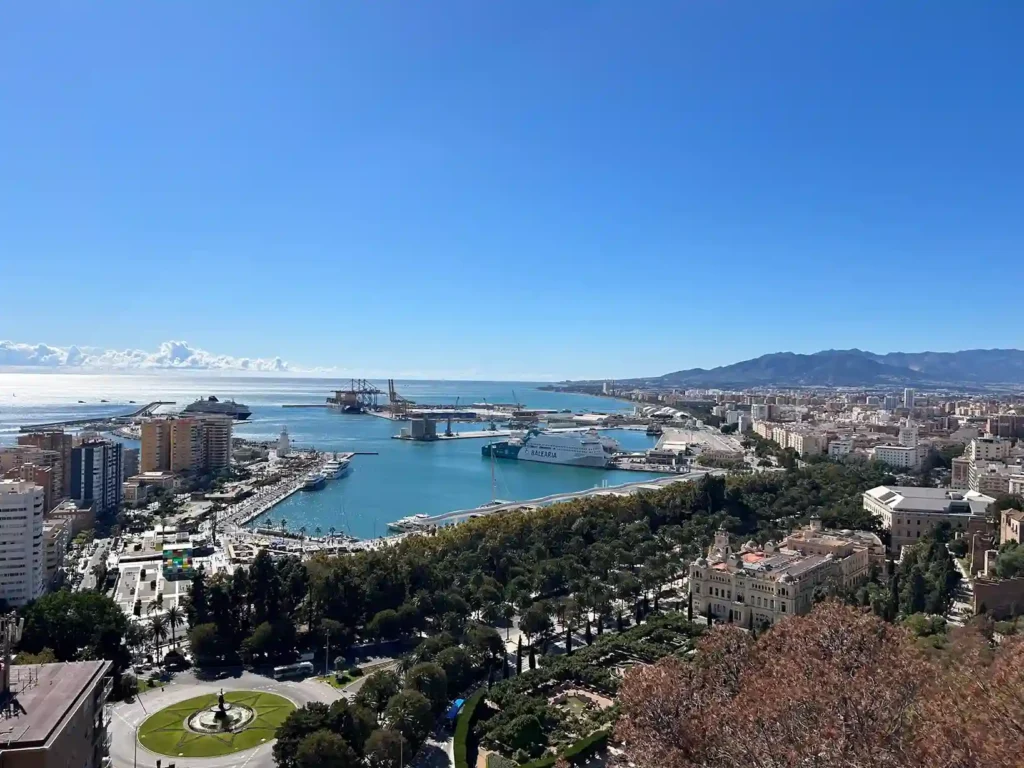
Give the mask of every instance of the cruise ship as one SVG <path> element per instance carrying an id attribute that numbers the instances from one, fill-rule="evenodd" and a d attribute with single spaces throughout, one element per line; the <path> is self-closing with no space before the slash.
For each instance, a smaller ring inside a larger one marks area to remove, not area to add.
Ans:
<path id="1" fill-rule="evenodd" d="M 327 478 L 323 473 L 312 472 L 307 475 L 302 486 L 302 491 L 311 491 L 320 490 L 326 486 Z"/>
<path id="2" fill-rule="evenodd" d="M 574 432 L 554 433 L 532 430 L 521 436 L 483 446 L 481 455 L 488 457 L 585 467 L 606 468 L 609 462 L 609 453 L 602 439 L 595 434 Z"/>
<path id="3" fill-rule="evenodd" d="M 331 459 L 324 464 L 323 473 L 327 479 L 337 479 L 346 475 L 350 467 L 350 459 Z"/>
<path id="4" fill-rule="evenodd" d="M 190 404 L 183 409 L 183 414 L 227 415 L 237 420 L 245 420 L 251 415 L 251 411 L 246 405 L 238 403 L 232 400 L 221 401 L 213 395 L 205 399 L 201 398 Z"/>

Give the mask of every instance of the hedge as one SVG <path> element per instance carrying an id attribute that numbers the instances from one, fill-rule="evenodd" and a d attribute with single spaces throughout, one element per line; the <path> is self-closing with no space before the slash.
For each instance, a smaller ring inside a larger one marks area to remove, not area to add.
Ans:
<path id="1" fill-rule="evenodd" d="M 466 701 L 458 716 L 454 736 L 454 746 L 455 768 L 470 768 L 467 755 L 469 734 L 475 718 L 477 708 L 487 690 L 481 688 Z"/>
<path id="2" fill-rule="evenodd" d="M 560 757 L 566 759 L 571 765 L 578 759 L 582 760 L 596 753 L 606 745 L 610 735 L 609 729 L 601 729 L 570 745 L 561 755 L 551 755 L 523 764 L 519 768 L 552 768 Z"/>

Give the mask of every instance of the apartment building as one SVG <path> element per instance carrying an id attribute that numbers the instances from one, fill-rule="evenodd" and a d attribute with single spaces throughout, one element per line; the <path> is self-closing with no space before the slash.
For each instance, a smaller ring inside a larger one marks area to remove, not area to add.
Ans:
<path id="1" fill-rule="evenodd" d="M 60 452 L 41 448 L 31 445 L 18 445 L 0 448 L 0 474 L 4 479 L 33 481 L 41 484 L 48 482 L 46 503 L 51 508 L 68 495 L 63 488 L 68 475 L 67 467 Z M 42 476 L 33 467 L 50 470 L 48 481 L 44 481 Z"/>
<path id="2" fill-rule="evenodd" d="M 32 483 L 24 481 L 2 480 L 0 484 L 0 597 L 13 607 L 21 606 L 41 596 L 44 591 L 43 538 L 44 500 L 44 489 Z"/>
<path id="3" fill-rule="evenodd" d="M 1010 414 L 990 415 L 986 421 L 986 433 L 999 438 L 1024 438 L 1024 415 Z"/>
<path id="4" fill-rule="evenodd" d="M 140 448 L 124 448 L 122 458 L 123 462 L 122 473 L 122 479 L 126 480 L 130 477 L 139 473 L 140 469 Z"/>
<path id="5" fill-rule="evenodd" d="M 852 435 L 838 437 L 828 443 L 828 454 L 830 458 L 843 458 L 853 452 L 854 448 L 854 439 Z"/>
<path id="6" fill-rule="evenodd" d="M 197 472 L 213 472 L 228 468 L 230 459 L 233 421 L 230 417 L 209 416 L 152 420 L 142 426 L 141 473 L 158 472 L 186 473 Z"/>
<path id="7" fill-rule="evenodd" d="M 879 486 L 863 493 L 863 508 L 878 518 L 883 528 L 891 531 L 890 550 L 898 554 L 902 547 L 916 543 L 922 536 L 926 536 L 940 523 L 947 522 L 956 530 L 966 531 L 969 523 L 985 520 L 988 505 L 993 502 L 994 498 L 972 491 L 962 493 L 947 489 L 898 486 Z"/>
<path id="8" fill-rule="evenodd" d="M 825 531 L 815 519 L 808 528 L 795 532 L 778 544 L 769 541 L 762 549 L 750 541 L 735 552 L 731 549 L 728 534 L 720 529 L 706 557 L 698 558 L 689 568 L 688 588 L 693 600 L 694 613 L 703 615 L 710 610 L 713 617 L 745 626 L 771 625 L 788 616 L 805 614 L 810 610 L 815 586 L 831 584 L 844 589 L 867 580 L 872 562 L 884 562 L 884 546 L 878 537 L 868 532 Z"/>
<path id="9" fill-rule="evenodd" d="M 123 447 L 121 443 L 112 440 L 90 439 L 73 449 L 71 460 L 71 479 L 70 498 L 80 505 L 92 503 L 97 515 L 114 514 L 119 507 L 122 499 L 123 455 Z"/>
<path id="10" fill-rule="evenodd" d="M 958 490 L 965 490 L 969 489 L 969 479 L 971 462 L 968 458 L 961 456 L 951 460 L 951 471 L 950 488 Z"/>
<path id="11" fill-rule="evenodd" d="M 105 713 L 105 705 L 112 689 L 111 673 L 114 662 L 104 660 L 35 665 L 13 665 L 8 672 L 3 695 L 17 701 L 17 706 L 9 707 L 0 725 L 0 737 L 3 741 L 0 763 L 5 768 L 100 768 L 108 763 L 107 719 Z"/>
<path id="12" fill-rule="evenodd" d="M 67 518 L 50 518 L 43 521 L 44 571 L 44 580 L 46 588 L 51 589 L 60 585 L 63 581 L 65 573 L 65 560 L 73 537 L 71 520 Z"/>
<path id="13" fill-rule="evenodd" d="M 70 492 L 70 463 L 73 446 L 73 436 L 62 431 L 52 431 L 18 435 L 17 442 L 19 446 L 33 447 L 45 451 L 51 451 L 57 454 L 58 458 L 52 466 L 58 482 L 53 491 L 53 501 L 55 505 L 59 500 L 68 496 Z"/>
<path id="14" fill-rule="evenodd" d="M 874 447 L 868 454 L 875 460 L 884 463 L 894 468 L 911 469 L 919 468 L 927 452 L 927 447 L 923 445 L 909 446 L 882 444 Z"/>
<path id="15" fill-rule="evenodd" d="M 143 423 L 141 427 L 140 472 L 149 472 L 170 471 L 170 419 L 154 419 Z"/>
<path id="16" fill-rule="evenodd" d="M 1001 461 L 1010 457 L 1012 446 L 1012 441 L 987 435 L 972 439 L 968 445 L 964 455 L 969 461 Z"/>

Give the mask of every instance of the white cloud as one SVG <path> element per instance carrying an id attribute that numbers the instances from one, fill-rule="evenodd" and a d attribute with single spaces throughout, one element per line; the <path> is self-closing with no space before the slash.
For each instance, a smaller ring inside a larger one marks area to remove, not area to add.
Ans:
<path id="1" fill-rule="evenodd" d="M 72 346 L 63 348 L 42 344 L 29 344 L 0 340 L 0 366 L 42 367 L 47 368 L 227 370 L 270 372 L 284 372 L 291 369 L 279 356 L 270 359 L 258 358 L 238 358 L 226 355 L 217 355 L 191 346 L 185 341 L 164 341 L 154 353 L 141 350 L 109 350 Z"/>

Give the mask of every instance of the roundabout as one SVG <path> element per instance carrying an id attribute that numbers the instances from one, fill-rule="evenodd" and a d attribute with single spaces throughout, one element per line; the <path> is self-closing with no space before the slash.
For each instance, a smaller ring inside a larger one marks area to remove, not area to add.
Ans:
<path id="1" fill-rule="evenodd" d="M 274 693 L 248 690 L 235 690 L 224 693 L 210 693 L 175 703 L 152 714 L 138 726 L 138 742 L 150 752 L 170 757 L 199 758 L 217 757 L 257 747 L 274 739 L 277 728 L 296 707 L 292 701 Z"/>

